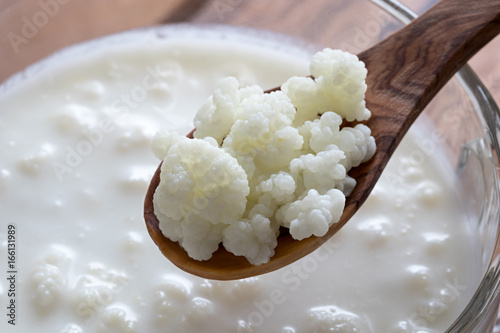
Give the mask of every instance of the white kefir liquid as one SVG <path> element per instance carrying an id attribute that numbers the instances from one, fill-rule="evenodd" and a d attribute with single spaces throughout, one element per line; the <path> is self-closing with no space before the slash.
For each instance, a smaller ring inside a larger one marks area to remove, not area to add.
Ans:
<path id="1" fill-rule="evenodd" d="M 2 264 L 7 256 L 7 233 L 9 223 L 16 226 L 16 327 L 8 323 L 9 281 L 0 279 L 1 332 L 61 332 L 70 333 L 117 332 L 378 332 L 443 332 L 458 317 L 478 285 L 477 269 L 472 263 L 480 260 L 474 239 L 454 199 L 454 190 L 436 158 L 425 154 L 419 144 L 420 131 L 415 127 L 405 139 L 366 204 L 346 226 L 321 249 L 294 264 L 267 275 L 238 281 L 219 282 L 201 279 L 180 271 L 164 258 L 148 235 L 143 219 L 143 203 L 148 183 L 159 162 L 150 151 L 151 137 L 162 127 L 186 134 L 191 130 L 194 114 L 221 78 L 231 75 L 248 84 L 260 83 L 265 89 L 279 85 L 292 75 L 308 75 L 308 62 L 312 53 L 298 47 L 284 46 L 258 34 L 243 32 L 220 38 L 220 30 L 203 29 L 203 37 L 195 38 L 197 29 L 163 29 L 158 38 L 155 30 L 146 30 L 62 53 L 27 72 L 29 80 L 19 77 L 0 90 L 0 255 Z"/>

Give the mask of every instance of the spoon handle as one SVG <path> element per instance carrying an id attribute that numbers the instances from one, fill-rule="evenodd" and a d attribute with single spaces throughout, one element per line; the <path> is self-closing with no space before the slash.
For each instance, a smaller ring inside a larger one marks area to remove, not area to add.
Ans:
<path id="1" fill-rule="evenodd" d="M 377 143 L 377 152 L 371 160 L 352 170 L 351 176 L 357 180 L 357 188 L 347 200 L 345 209 L 354 213 L 367 197 L 395 149 L 415 119 L 447 81 L 480 49 L 500 32 L 500 0 L 442 0 L 416 20 L 380 43 L 358 55 L 368 69 L 366 98 L 368 107 L 373 115 L 367 123 Z"/>
<path id="2" fill-rule="evenodd" d="M 500 32 L 500 0 L 442 0 L 407 27 L 394 34 L 382 42 L 358 55 L 366 64 L 368 71 L 367 84 L 368 88 L 367 95 L 368 107 L 374 114 L 373 120 L 385 120 L 382 128 L 377 127 L 373 128 L 374 132 L 396 137 L 399 142 L 415 119 L 446 82 L 480 49 Z"/>

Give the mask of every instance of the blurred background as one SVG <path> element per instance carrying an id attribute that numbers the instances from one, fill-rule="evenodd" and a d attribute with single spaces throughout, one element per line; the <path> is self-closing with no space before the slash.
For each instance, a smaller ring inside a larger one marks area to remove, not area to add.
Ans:
<path id="1" fill-rule="evenodd" d="M 286 33 L 325 46 L 344 49 L 356 53 L 370 46 L 383 34 L 387 27 L 401 24 L 379 10 L 373 4 L 373 10 L 366 10 L 368 0 L 312 0 L 308 1 L 292 0 L 167 0 L 7 0 L 0 0 L 0 82 L 27 65 L 52 53 L 61 47 L 111 33 L 144 26 L 178 22 L 192 22 L 239 25 L 263 28 Z M 493 95 L 498 104 L 500 100 L 500 38 L 497 37 L 469 62 Z M 421 14 L 437 0 L 403 0 L 400 1 L 416 12 Z M 340 29 L 345 35 L 338 35 Z M 353 27 L 343 29 L 338 27 Z"/>

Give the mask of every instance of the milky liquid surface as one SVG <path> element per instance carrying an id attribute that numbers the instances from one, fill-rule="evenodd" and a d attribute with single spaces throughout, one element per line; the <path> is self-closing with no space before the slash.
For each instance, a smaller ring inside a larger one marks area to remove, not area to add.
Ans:
<path id="1" fill-rule="evenodd" d="M 154 31 L 141 31 L 112 46 L 105 42 L 67 54 L 30 71 L 30 80 L 11 81 L 0 97 L 0 254 L 3 264 L 7 254 L 8 224 L 16 227 L 16 296 L 16 332 L 283 332 L 442 332 L 451 324 L 465 306 L 479 283 L 472 263 L 479 260 L 474 240 L 455 201 L 451 182 L 433 157 L 415 160 L 415 152 L 425 151 L 418 143 L 426 129 L 412 128 L 365 205 L 347 225 L 321 249 L 294 264 L 264 276 L 237 281 L 220 282 L 201 279 L 182 272 L 162 256 L 148 235 L 142 217 L 143 202 L 148 183 L 159 162 L 150 151 L 151 137 L 162 127 L 186 134 L 192 129 L 192 117 L 222 77 L 233 75 L 246 84 L 261 83 L 265 89 L 277 86 L 292 75 L 308 75 L 307 66 L 311 53 L 303 48 L 270 50 L 271 43 L 261 37 L 255 38 L 263 47 L 239 38 L 197 39 L 193 36 L 158 38 Z M 10 300 L 8 280 L 2 279 L 0 283 L 0 305 L 4 310 Z M 2 312 L 0 332 L 14 331 Z"/>

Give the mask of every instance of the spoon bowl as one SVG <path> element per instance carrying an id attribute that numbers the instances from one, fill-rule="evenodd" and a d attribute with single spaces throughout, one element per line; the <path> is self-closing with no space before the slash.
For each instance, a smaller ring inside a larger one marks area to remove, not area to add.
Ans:
<path id="1" fill-rule="evenodd" d="M 372 159 L 351 170 L 348 174 L 358 182 L 351 194 L 347 197 L 343 214 L 338 222 L 332 225 L 326 235 L 319 237 L 313 236 L 300 241 L 295 240 L 285 231 L 280 234 L 274 255 L 268 263 L 258 266 L 253 266 L 243 257 L 236 256 L 226 251 L 221 244 L 210 260 L 198 261 L 190 258 L 181 246 L 165 237 L 159 228 L 159 222 L 154 213 L 153 204 L 153 195 L 160 182 L 160 165 L 152 179 L 145 200 L 144 215 L 148 231 L 162 253 L 174 264 L 185 271 L 206 278 L 220 280 L 231 280 L 259 275 L 279 269 L 301 258 L 315 250 L 341 229 L 360 207 L 367 198 L 396 148 L 413 122 L 446 82 L 480 49 L 500 32 L 500 0 L 481 1 L 453 0 L 443 0 L 437 4 L 409 25 L 378 44 L 357 55 L 365 64 L 368 70 L 366 82 L 368 87 L 365 97 L 367 107 L 372 113 L 372 117 L 364 123 L 370 127 L 378 149 Z"/>

